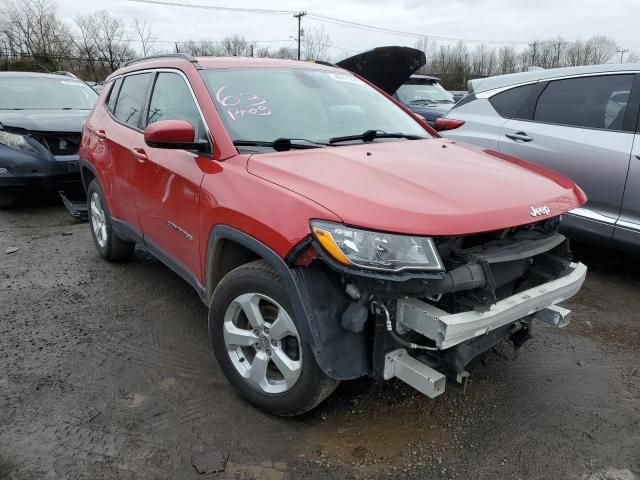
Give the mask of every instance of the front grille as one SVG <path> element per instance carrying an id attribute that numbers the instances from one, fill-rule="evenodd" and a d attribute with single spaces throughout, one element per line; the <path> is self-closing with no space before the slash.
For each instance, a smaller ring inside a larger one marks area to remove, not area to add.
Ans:
<path id="1" fill-rule="evenodd" d="M 497 245 L 504 245 L 524 239 L 530 239 L 550 235 L 556 232 L 558 228 L 560 217 L 553 218 L 544 220 L 521 226 L 494 231 L 475 234 L 447 237 L 434 237 L 436 243 L 441 257 L 446 262 L 448 257 L 457 255 L 461 253 L 479 253 L 488 248 L 493 248 Z"/>
<path id="2" fill-rule="evenodd" d="M 437 246 L 446 269 L 450 271 L 465 265 L 478 264 L 482 266 L 486 280 L 485 287 L 443 295 L 438 307 L 450 312 L 455 313 L 472 309 L 487 309 L 494 303 L 516 293 L 552 280 L 562 274 L 570 259 L 570 254 L 565 237 L 557 233 L 560 217 L 556 217 L 525 225 L 491 232 L 453 237 L 441 237 L 436 239 Z"/>
<path id="3" fill-rule="evenodd" d="M 76 155 L 79 151 L 81 139 L 81 133 L 65 133 L 63 134 L 47 134 L 38 136 L 38 140 L 49 149 L 50 152 L 55 156 L 72 155 Z"/>

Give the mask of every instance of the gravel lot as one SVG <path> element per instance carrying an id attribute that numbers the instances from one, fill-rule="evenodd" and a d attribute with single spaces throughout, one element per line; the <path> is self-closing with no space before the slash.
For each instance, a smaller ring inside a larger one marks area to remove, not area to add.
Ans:
<path id="1" fill-rule="evenodd" d="M 30 479 L 87 478 L 159 479 L 206 478 L 238 479 L 335 478 L 450 478 L 630 480 L 640 478 L 640 261 L 617 253 L 579 247 L 578 255 L 592 268 L 581 294 L 567 304 L 575 311 L 572 324 L 563 331 L 540 326 L 534 339 L 516 354 L 492 355 L 472 366 L 472 381 L 464 391 L 452 388 L 436 401 L 423 397 L 397 381 L 378 385 L 368 380 L 343 383 L 327 403 L 303 418 L 286 420 L 264 414 L 240 400 L 223 376 L 209 347 L 205 308 L 188 285 L 139 247 L 129 264 L 110 264 L 97 257 L 87 225 L 73 220 L 61 206 L 41 204 L 0 212 L 0 478 Z"/>

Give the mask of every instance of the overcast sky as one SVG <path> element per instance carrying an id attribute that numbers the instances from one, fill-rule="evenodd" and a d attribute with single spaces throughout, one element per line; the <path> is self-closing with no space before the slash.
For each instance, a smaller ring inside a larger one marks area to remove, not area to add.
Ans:
<path id="1" fill-rule="evenodd" d="M 514 42 L 516 47 L 521 47 L 531 40 L 553 38 L 560 35 L 565 39 L 587 38 L 597 34 L 609 35 L 622 47 L 640 53 L 640 38 L 638 22 L 640 18 L 640 0 L 582 0 L 578 1 L 548 0 L 342 0 L 300 1 L 274 0 L 267 2 L 256 0 L 172 0 L 180 3 L 249 8 L 306 11 L 374 26 L 437 37 L 447 37 L 472 40 L 476 42 Z M 70 21 L 76 16 L 107 8 L 111 14 L 119 16 L 131 23 L 135 17 L 146 19 L 159 41 L 216 40 L 237 33 L 252 41 L 263 41 L 258 46 L 294 46 L 294 41 L 288 38 L 297 34 L 297 24 L 290 14 L 264 14 L 207 10 L 137 3 L 125 0 L 58 0 L 61 15 Z M 399 35 L 376 32 L 323 22 L 308 16 L 303 18 L 303 27 L 307 30 L 323 28 L 330 38 L 332 56 L 344 56 L 382 45 L 414 45 L 416 38 Z"/>

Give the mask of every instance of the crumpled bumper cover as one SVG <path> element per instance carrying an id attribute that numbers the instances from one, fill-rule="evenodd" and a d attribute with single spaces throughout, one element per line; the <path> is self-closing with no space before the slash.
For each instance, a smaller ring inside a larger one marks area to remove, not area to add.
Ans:
<path id="1" fill-rule="evenodd" d="M 397 315 L 396 319 L 399 328 L 413 330 L 433 340 L 439 349 L 444 350 L 461 343 L 486 334 L 498 328 L 534 314 L 569 298 L 579 291 L 586 277 L 587 267 L 581 263 L 570 263 L 566 274 L 556 279 L 508 297 L 496 303 L 487 311 L 473 311 L 451 314 L 415 298 L 405 298 L 397 300 Z"/>
<path id="2" fill-rule="evenodd" d="M 6 147 L 0 150 L 0 165 L 4 173 L 0 173 L 0 188 L 16 188 L 34 186 L 43 186 L 53 188 L 58 188 L 70 182 L 81 184 L 81 179 L 79 172 L 79 158 L 78 154 L 59 156 L 55 157 L 51 155 L 43 156 L 30 155 L 15 151 L 8 152 Z"/>

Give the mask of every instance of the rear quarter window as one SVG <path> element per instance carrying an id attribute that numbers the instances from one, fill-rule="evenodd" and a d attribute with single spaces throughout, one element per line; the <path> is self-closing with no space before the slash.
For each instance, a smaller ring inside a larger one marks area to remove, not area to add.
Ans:
<path id="1" fill-rule="evenodd" d="M 106 106 L 107 106 L 107 109 L 113 113 L 115 109 L 115 106 L 118 95 L 122 81 L 121 76 L 114 81 L 110 90 Z"/>
<path id="2" fill-rule="evenodd" d="M 536 83 L 529 84 L 515 87 L 492 96 L 489 100 L 490 103 L 500 116 L 507 118 L 516 118 L 521 106 L 522 106 L 532 92 L 535 90 Z"/>
<path id="3" fill-rule="evenodd" d="M 471 102 L 476 100 L 476 98 L 475 94 L 471 93 L 466 95 L 462 98 L 453 106 L 451 110 L 453 110 L 461 107 Z"/>

